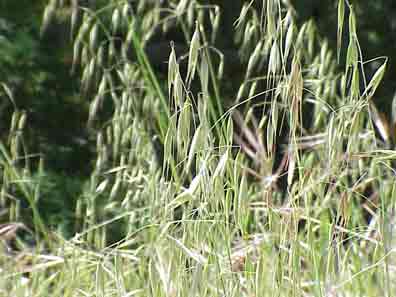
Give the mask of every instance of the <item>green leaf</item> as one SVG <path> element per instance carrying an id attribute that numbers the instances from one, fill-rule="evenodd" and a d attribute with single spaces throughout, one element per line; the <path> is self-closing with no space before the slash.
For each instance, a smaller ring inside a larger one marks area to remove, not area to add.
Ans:
<path id="1" fill-rule="evenodd" d="M 339 62 L 341 48 L 342 42 L 342 36 L 344 23 L 345 9 L 345 0 L 339 0 L 338 5 L 338 16 L 337 43 L 337 61 Z"/>
<path id="2" fill-rule="evenodd" d="M 368 98 L 371 98 L 374 94 L 380 83 L 383 77 L 386 70 L 387 62 L 387 58 L 384 63 L 379 67 L 373 76 L 364 93 Z"/>

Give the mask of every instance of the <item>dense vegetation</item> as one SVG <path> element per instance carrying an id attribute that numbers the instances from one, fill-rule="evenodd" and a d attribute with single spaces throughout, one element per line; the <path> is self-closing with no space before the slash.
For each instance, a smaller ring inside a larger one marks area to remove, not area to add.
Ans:
<path id="1" fill-rule="evenodd" d="M 9 13 L 0 22 L 1 141 L 0 146 L 0 296 L 28 296 L 135 296 L 391 296 L 396 292 L 393 232 L 396 189 L 395 177 L 396 103 L 390 99 L 394 91 L 393 70 L 387 71 L 394 54 L 387 45 L 391 37 L 376 32 L 384 15 L 392 14 L 394 4 L 352 4 L 348 1 L 301 1 L 294 7 L 287 1 L 161 1 L 4 1 L 1 8 Z"/>

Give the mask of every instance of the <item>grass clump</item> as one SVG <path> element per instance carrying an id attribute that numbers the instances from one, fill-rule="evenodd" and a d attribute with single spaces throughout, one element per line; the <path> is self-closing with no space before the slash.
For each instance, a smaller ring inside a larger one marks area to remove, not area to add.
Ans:
<path id="1" fill-rule="evenodd" d="M 348 45 L 344 67 L 339 67 L 337 60 L 343 50 L 340 40 L 336 56 L 311 22 L 296 26 L 293 7 L 278 0 L 269 0 L 262 5 L 254 1 L 244 4 L 235 25 L 234 44 L 244 70 L 238 74 L 224 72 L 225 54 L 218 48 L 221 11 L 217 5 L 205 5 L 197 1 L 179 1 L 164 8 L 159 2 L 142 1 L 135 5 L 121 0 L 99 5 L 95 8 L 71 6 L 76 73 L 80 66 L 82 92 L 92 98 L 88 124 L 96 143 L 96 158 L 89 181 L 76 199 L 75 216 L 79 223 L 69 241 L 46 229 L 36 208 L 40 203 L 40 190 L 29 201 L 35 223 L 32 229 L 39 234 L 34 251 L 23 249 L 21 259 L 9 256 L 16 251 L 6 241 L 2 258 L 1 290 L 18 295 L 115 296 L 391 296 L 394 292 L 393 228 L 395 197 L 394 153 L 390 137 L 374 104 L 374 96 L 386 67 L 386 58 L 371 80 L 366 79 L 364 70 L 366 62 L 359 47 L 353 10 L 348 1 L 339 0 L 339 38 L 345 32 L 344 19 L 348 18 Z M 169 48 L 167 79 L 163 80 L 160 73 L 151 65 L 148 47 L 157 33 L 162 36 L 173 28 L 179 29 L 189 47 L 184 56 L 177 53 L 177 45 L 173 42 Z M 2 181 L 5 193 L 10 191 L 6 186 L 19 178 L 5 174 Z M 19 168 L 4 159 L 2 170 Z M 55 13 L 58 3 L 53 0 L 47 10 Z M 27 187 L 41 186 L 30 180 Z M 14 231 L 13 241 L 18 241 L 19 235 Z M 45 25 L 51 24 L 46 13 Z M 41 237 L 48 238 L 42 245 Z"/>

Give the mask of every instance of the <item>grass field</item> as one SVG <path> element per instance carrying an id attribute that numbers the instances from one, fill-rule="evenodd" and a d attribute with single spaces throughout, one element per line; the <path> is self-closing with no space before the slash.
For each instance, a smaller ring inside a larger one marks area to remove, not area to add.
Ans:
<path id="1" fill-rule="evenodd" d="M 224 72 L 223 55 L 212 45 L 216 39 L 221 11 L 215 6 L 203 6 L 195 1 L 180 1 L 171 7 L 166 18 L 149 4 L 141 4 L 135 12 L 126 1 L 114 1 L 96 11 L 72 9 L 71 14 L 82 13 L 80 22 L 72 21 L 75 67 L 81 81 L 82 95 L 91 98 L 88 125 L 96 144 L 96 159 L 92 161 L 92 173 L 73 199 L 72 236 L 66 238 L 55 223 L 50 228 L 40 209 L 45 181 L 45 156 L 29 154 L 23 139 L 23 132 L 30 123 L 24 112 L 15 110 L 8 138 L 0 146 L 1 189 L 0 210 L 9 220 L 0 225 L 0 296 L 225 296 L 392 296 L 396 294 L 396 265 L 394 236 L 396 187 L 395 174 L 394 126 L 396 114 L 385 116 L 375 107 L 375 92 L 386 69 L 387 58 L 375 58 L 380 65 L 369 80 L 364 73 L 368 64 L 358 43 L 357 22 L 349 1 L 339 0 L 338 45 L 329 45 L 311 21 L 300 26 L 295 23 L 292 7 L 284 1 L 268 0 L 262 12 L 251 3 L 245 5 L 234 25 L 235 39 L 244 68 L 243 75 Z M 172 48 L 169 55 L 167 79 L 162 78 L 153 68 L 144 48 L 153 31 L 168 22 L 170 26 L 181 26 L 190 50 L 180 58 Z M 43 25 L 49 26 L 54 12 L 62 9 L 51 2 L 44 13 Z M 118 49 L 112 36 L 124 32 L 125 38 Z M 8 97 L 13 98 L 6 85 L 1 85 Z M 111 102 L 111 112 L 104 110 L 105 102 Z M 128 58 L 127 51 L 133 51 L 134 59 Z"/>

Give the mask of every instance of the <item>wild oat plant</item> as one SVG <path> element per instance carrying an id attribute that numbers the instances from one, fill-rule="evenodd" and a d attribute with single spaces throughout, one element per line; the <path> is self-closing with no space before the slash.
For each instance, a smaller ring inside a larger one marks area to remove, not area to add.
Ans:
<path id="1" fill-rule="evenodd" d="M 233 41 L 241 68 L 238 73 L 229 71 L 225 50 L 216 47 L 221 39 L 223 12 L 220 7 L 201 1 L 98 1 L 90 5 L 77 1 L 51 1 L 43 14 L 43 32 L 59 14 L 70 14 L 70 33 L 74 52 L 73 73 L 81 82 L 81 95 L 90 99 L 88 129 L 96 141 L 96 159 L 89 183 L 78 200 L 76 211 L 76 234 L 70 241 L 46 229 L 34 207 L 39 201 L 39 183 L 29 182 L 28 164 L 13 161 L 19 159 L 28 162 L 28 154 L 14 147 L 23 140 L 17 134 L 1 147 L 2 205 L 11 205 L 9 221 L 18 222 L 18 203 L 9 197 L 16 184 L 32 205 L 35 230 L 29 231 L 42 243 L 33 251 L 16 253 L 5 243 L 23 225 L 9 224 L 0 227 L 4 250 L 1 255 L 0 294 L 4 296 L 366 296 L 393 296 L 396 292 L 396 282 L 393 232 L 396 193 L 394 135 L 395 110 L 391 121 L 385 120 L 375 106 L 375 92 L 385 72 L 387 58 L 377 58 L 381 65 L 369 80 L 365 74 L 368 61 L 359 45 L 356 20 L 352 5 L 346 0 L 338 0 L 338 45 L 333 45 L 320 35 L 313 21 L 298 26 L 295 21 L 295 12 L 288 0 L 246 1 L 233 24 Z M 172 39 L 165 43 L 167 75 L 154 68 L 149 49 L 152 41 L 172 30 L 179 31 L 186 45 L 183 51 Z M 16 113 L 12 126 L 23 130 L 23 114 Z"/>

